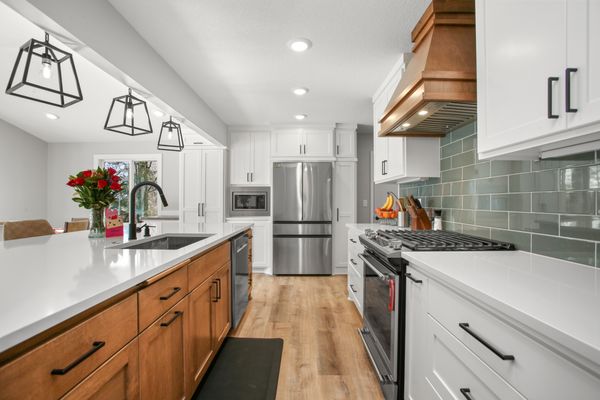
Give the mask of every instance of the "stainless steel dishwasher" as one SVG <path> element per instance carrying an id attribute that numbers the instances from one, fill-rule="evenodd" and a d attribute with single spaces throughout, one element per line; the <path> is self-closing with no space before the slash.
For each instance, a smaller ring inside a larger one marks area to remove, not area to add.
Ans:
<path id="1" fill-rule="evenodd" d="M 232 239 L 231 244 L 231 264 L 232 297 L 232 328 L 236 328 L 244 313 L 247 307 L 248 301 L 248 274 L 249 270 L 248 259 L 248 237 L 245 233 Z"/>

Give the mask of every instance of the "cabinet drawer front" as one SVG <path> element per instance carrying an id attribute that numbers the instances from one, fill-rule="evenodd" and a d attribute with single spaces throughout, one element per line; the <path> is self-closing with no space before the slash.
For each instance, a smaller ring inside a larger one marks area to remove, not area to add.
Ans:
<path id="1" fill-rule="evenodd" d="M 581 400 L 597 399 L 600 392 L 600 379 L 594 377 L 552 351 L 486 311 L 460 296 L 453 291 L 432 281 L 430 288 L 430 314 L 488 365 L 527 398 L 536 399 L 559 399 L 576 398 Z M 500 354 L 514 356 L 514 360 L 503 360 L 489 348 L 476 339 L 474 334 Z M 459 323 L 469 325 L 462 328 Z M 545 371 L 541 375 L 538 371 Z"/>
<path id="2" fill-rule="evenodd" d="M 468 399 L 469 393 L 472 399 L 517 400 L 525 400 L 522 396 L 484 363 L 435 320 L 429 316 L 428 319 L 431 326 L 431 339 L 432 365 L 427 377 L 435 390 L 444 399 Z M 460 390 L 470 392 L 465 396 Z"/>
<path id="3" fill-rule="evenodd" d="M 185 266 L 170 274 L 138 292 L 139 300 L 139 323 L 140 331 L 144 330 L 154 321 L 186 295 L 188 291 L 188 277 L 187 266 Z"/>
<path id="4" fill-rule="evenodd" d="M 358 273 L 353 265 L 349 262 L 348 269 L 348 290 L 358 302 L 359 309 L 362 308 L 363 302 L 363 296 L 364 288 L 363 277 Z"/>
<path id="5" fill-rule="evenodd" d="M 138 351 L 138 341 L 135 339 L 103 365 L 89 376 L 66 395 L 62 400 L 139 400 L 139 374 Z"/>
<path id="6" fill-rule="evenodd" d="M 190 289 L 193 289 L 202 283 L 222 266 L 230 261 L 230 243 L 226 242 L 218 247 L 201 256 L 201 257 L 191 262 L 188 267 L 189 281 Z"/>
<path id="7" fill-rule="evenodd" d="M 134 338 L 137 334 L 137 297 L 133 295 L 94 316 L 10 363 L 0 368 L 0 400 L 29 398 L 40 400 L 59 398 Z"/>

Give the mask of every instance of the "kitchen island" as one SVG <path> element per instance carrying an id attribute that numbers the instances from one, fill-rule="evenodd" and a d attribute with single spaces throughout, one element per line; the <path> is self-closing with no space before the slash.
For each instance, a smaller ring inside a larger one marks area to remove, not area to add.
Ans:
<path id="1" fill-rule="evenodd" d="M 181 224 L 177 222 L 157 221 L 152 229 L 152 236 L 168 233 L 185 234 L 207 233 L 212 236 L 177 250 L 139 250 L 117 249 L 110 247 L 127 242 L 127 233 L 124 237 L 101 239 L 88 239 L 86 231 L 0 242 L 0 353 L 5 351 L 121 293 L 126 291 L 167 270 L 206 251 L 251 228 L 252 224 Z"/>

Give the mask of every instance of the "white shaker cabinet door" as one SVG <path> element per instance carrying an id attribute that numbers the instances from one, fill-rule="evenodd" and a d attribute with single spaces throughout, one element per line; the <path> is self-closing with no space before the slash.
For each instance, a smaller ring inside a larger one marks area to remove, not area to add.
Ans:
<path id="1" fill-rule="evenodd" d="M 357 174 L 356 170 L 357 166 L 355 162 L 336 162 L 334 170 L 334 194 L 333 237 L 333 257 L 334 271 L 339 268 L 341 272 L 346 270 L 348 263 L 348 245 L 346 224 L 356 222 L 356 184 Z"/>
<path id="2" fill-rule="evenodd" d="M 201 215 L 202 192 L 201 187 L 201 170 L 202 152 L 198 150 L 185 151 L 180 154 L 180 222 L 185 223 L 200 223 Z"/>
<path id="3" fill-rule="evenodd" d="M 352 159 L 357 157 L 357 134 L 355 130 L 336 130 L 336 137 L 335 156 L 338 158 L 352 158 Z"/>
<path id="4" fill-rule="evenodd" d="M 248 184 L 250 181 L 250 172 L 252 172 L 251 163 L 252 141 L 252 137 L 251 133 L 241 132 L 231 133 L 230 144 L 230 184 Z"/>
<path id="5" fill-rule="evenodd" d="M 571 79 L 570 91 L 565 93 L 565 103 L 569 97 L 571 103 L 568 112 L 565 104 L 566 117 L 569 128 L 600 122 L 600 2 L 596 0 L 569 0 L 568 19 L 569 33 L 568 39 L 567 63 L 564 72 L 564 80 Z"/>
<path id="6" fill-rule="evenodd" d="M 478 136 L 479 152 L 490 151 L 542 137 L 566 128 L 564 95 L 565 87 L 564 73 L 567 51 L 567 0 L 506 0 L 502 1 L 488 0 L 478 0 L 476 4 L 477 32 Z"/>
<path id="7" fill-rule="evenodd" d="M 202 222 L 209 223 L 223 223 L 224 196 L 223 175 L 223 150 L 203 150 L 202 165 L 202 189 L 204 193 L 202 197 L 201 214 Z"/>
<path id="8" fill-rule="evenodd" d="M 299 157 L 302 155 L 303 135 L 302 130 L 298 128 L 293 128 L 291 129 L 278 129 L 273 131 L 271 137 L 271 145 L 272 157 Z"/>
<path id="9" fill-rule="evenodd" d="M 251 170 L 250 183 L 258 185 L 270 185 L 271 177 L 271 171 L 270 132 L 253 132 L 251 144 L 252 148 L 252 166 Z"/>
<path id="10" fill-rule="evenodd" d="M 303 149 L 303 155 L 309 157 L 330 157 L 334 156 L 333 147 L 333 129 L 303 129 L 304 138 Z"/>

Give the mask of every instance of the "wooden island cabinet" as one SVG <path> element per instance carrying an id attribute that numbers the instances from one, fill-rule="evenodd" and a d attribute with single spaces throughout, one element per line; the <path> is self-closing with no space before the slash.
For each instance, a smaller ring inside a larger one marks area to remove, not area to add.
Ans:
<path id="1" fill-rule="evenodd" d="M 111 302 L 106 302 L 91 314 L 87 313 L 78 320 L 65 323 L 65 328 L 26 349 L 0 366 L 0 400 L 8 400 L 32 398 L 46 400 L 54 399 L 135 400 L 179 400 L 191 398 L 231 328 L 231 276 L 230 243 L 226 241 L 218 246 L 179 264 L 149 279 Z"/>

